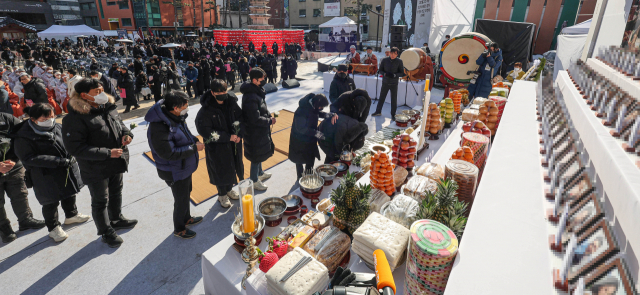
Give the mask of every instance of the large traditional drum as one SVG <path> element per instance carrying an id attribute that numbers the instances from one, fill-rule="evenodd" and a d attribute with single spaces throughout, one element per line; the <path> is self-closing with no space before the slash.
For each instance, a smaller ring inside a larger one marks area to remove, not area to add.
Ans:
<path id="1" fill-rule="evenodd" d="M 426 74 L 431 74 L 433 77 L 433 64 L 431 59 L 422 49 L 418 48 L 410 48 L 404 51 L 403 51 L 400 57 L 402 61 L 405 68 L 405 73 L 408 79 L 416 81 L 419 80 L 426 80 Z M 433 82 L 433 79 L 430 80 Z"/>
<path id="2" fill-rule="evenodd" d="M 482 34 L 471 32 L 473 33 L 465 33 L 454 37 L 443 46 L 440 52 L 440 69 L 443 75 L 449 84 L 459 85 L 461 83 L 469 83 L 475 74 L 466 74 L 470 71 L 475 71 L 479 68 L 475 61 L 487 48 L 486 44 L 492 40 Z"/>

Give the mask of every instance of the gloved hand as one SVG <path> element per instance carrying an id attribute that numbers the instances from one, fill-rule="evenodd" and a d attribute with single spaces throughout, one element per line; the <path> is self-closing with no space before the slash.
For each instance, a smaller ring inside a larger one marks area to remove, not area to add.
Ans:
<path id="1" fill-rule="evenodd" d="M 346 286 L 350 283 L 356 280 L 356 274 L 351 272 L 351 270 L 347 268 L 348 269 L 343 269 L 342 267 L 338 267 L 331 281 L 330 282 L 330 288 L 333 288 L 337 286 Z"/>
<path id="2" fill-rule="evenodd" d="M 323 133 L 319 131 L 316 131 L 315 136 L 318 140 L 325 140 L 325 137 Z"/>
<path id="3" fill-rule="evenodd" d="M 391 73 L 387 73 L 384 75 L 388 78 L 395 78 L 396 76 L 395 74 Z"/>
<path id="4" fill-rule="evenodd" d="M 489 56 L 489 52 L 490 54 L 489 50 L 487 50 L 485 49 L 483 53 L 481 54 L 486 57 Z"/>

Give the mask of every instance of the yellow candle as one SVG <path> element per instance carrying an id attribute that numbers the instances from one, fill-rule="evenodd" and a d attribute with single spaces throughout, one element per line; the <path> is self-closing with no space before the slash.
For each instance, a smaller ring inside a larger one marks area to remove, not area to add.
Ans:
<path id="1" fill-rule="evenodd" d="M 254 203 L 252 195 L 247 194 L 242 197 L 242 216 L 243 224 L 242 229 L 244 233 L 250 233 L 255 230 L 255 226 Z"/>
<path id="2" fill-rule="evenodd" d="M 425 82 L 425 87 L 424 91 L 426 92 L 429 91 L 430 81 L 430 79 L 427 79 L 425 80 L 426 84 Z"/>

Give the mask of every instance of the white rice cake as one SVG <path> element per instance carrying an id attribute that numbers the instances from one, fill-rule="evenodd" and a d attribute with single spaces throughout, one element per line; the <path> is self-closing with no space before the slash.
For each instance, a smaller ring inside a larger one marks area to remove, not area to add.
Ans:
<path id="1" fill-rule="evenodd" d="M 314 293 L 323 291 L 329 282 L 328 270 L 325 266 L 299 247 L 296 247 L 294 250 L 288 253 L 283 257 L 266 273 L 267 285 L 269 290 L 275 295 L 310 295 Z M 279 282 L 284 276 L 304 255 L 313 259 L 284 282 Z"/>
<path id="2" fill-rule="evenodd" d="M 409 229 L 373 211 L 362 225 L 353 233 L 353 244 L 359 244 L 357 248 L 379 249 L 383 250 L 391 266 L 395 268 L 401 260 L 404 253 L 407 248 L 408 242 L 411 234 Z M 373 252 L 367 254 L 372 257 Z"/>

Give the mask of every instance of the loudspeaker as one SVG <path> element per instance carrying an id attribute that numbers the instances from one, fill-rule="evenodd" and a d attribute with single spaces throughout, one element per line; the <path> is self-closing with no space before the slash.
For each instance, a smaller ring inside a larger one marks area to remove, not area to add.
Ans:
<path id="1" fill-rule="evenodd" d="M 396 47 L 401 51 L 403 50 L 405 46 L 404 47 L 404 42 L 396 41 L 392 42 L 390 42 L 390 47 Z"/>
<path id="2" fill-rule="evenodd" d="M 407 29 L 407 25 L 392 25 L 390 33 L 393 34 L 395 33 L 406 34 Z"/>
<path id="3" fill-rule="evenodd" d="M 263 86 L 264 89 L 267 94 L 270 93 L 278 91 L 277 85 L 276 87 L 273 83 L 268 83 Z"/>
<path id="4" fill-rule="evenodd" d="M 390 36 L 390 42 L 400 42 L 404 41 L 405 37 L 405 34 L 399 33 L 392 33 Z"/>
<path id="5" fill-rule="evenodd" d="M 287 89 L 299 87 L 300 85 L 300 83 L 295 79 L 287 79 L 289 80 L 284 80 L 282 83 L 283 88 L 287 88 Z"/>

